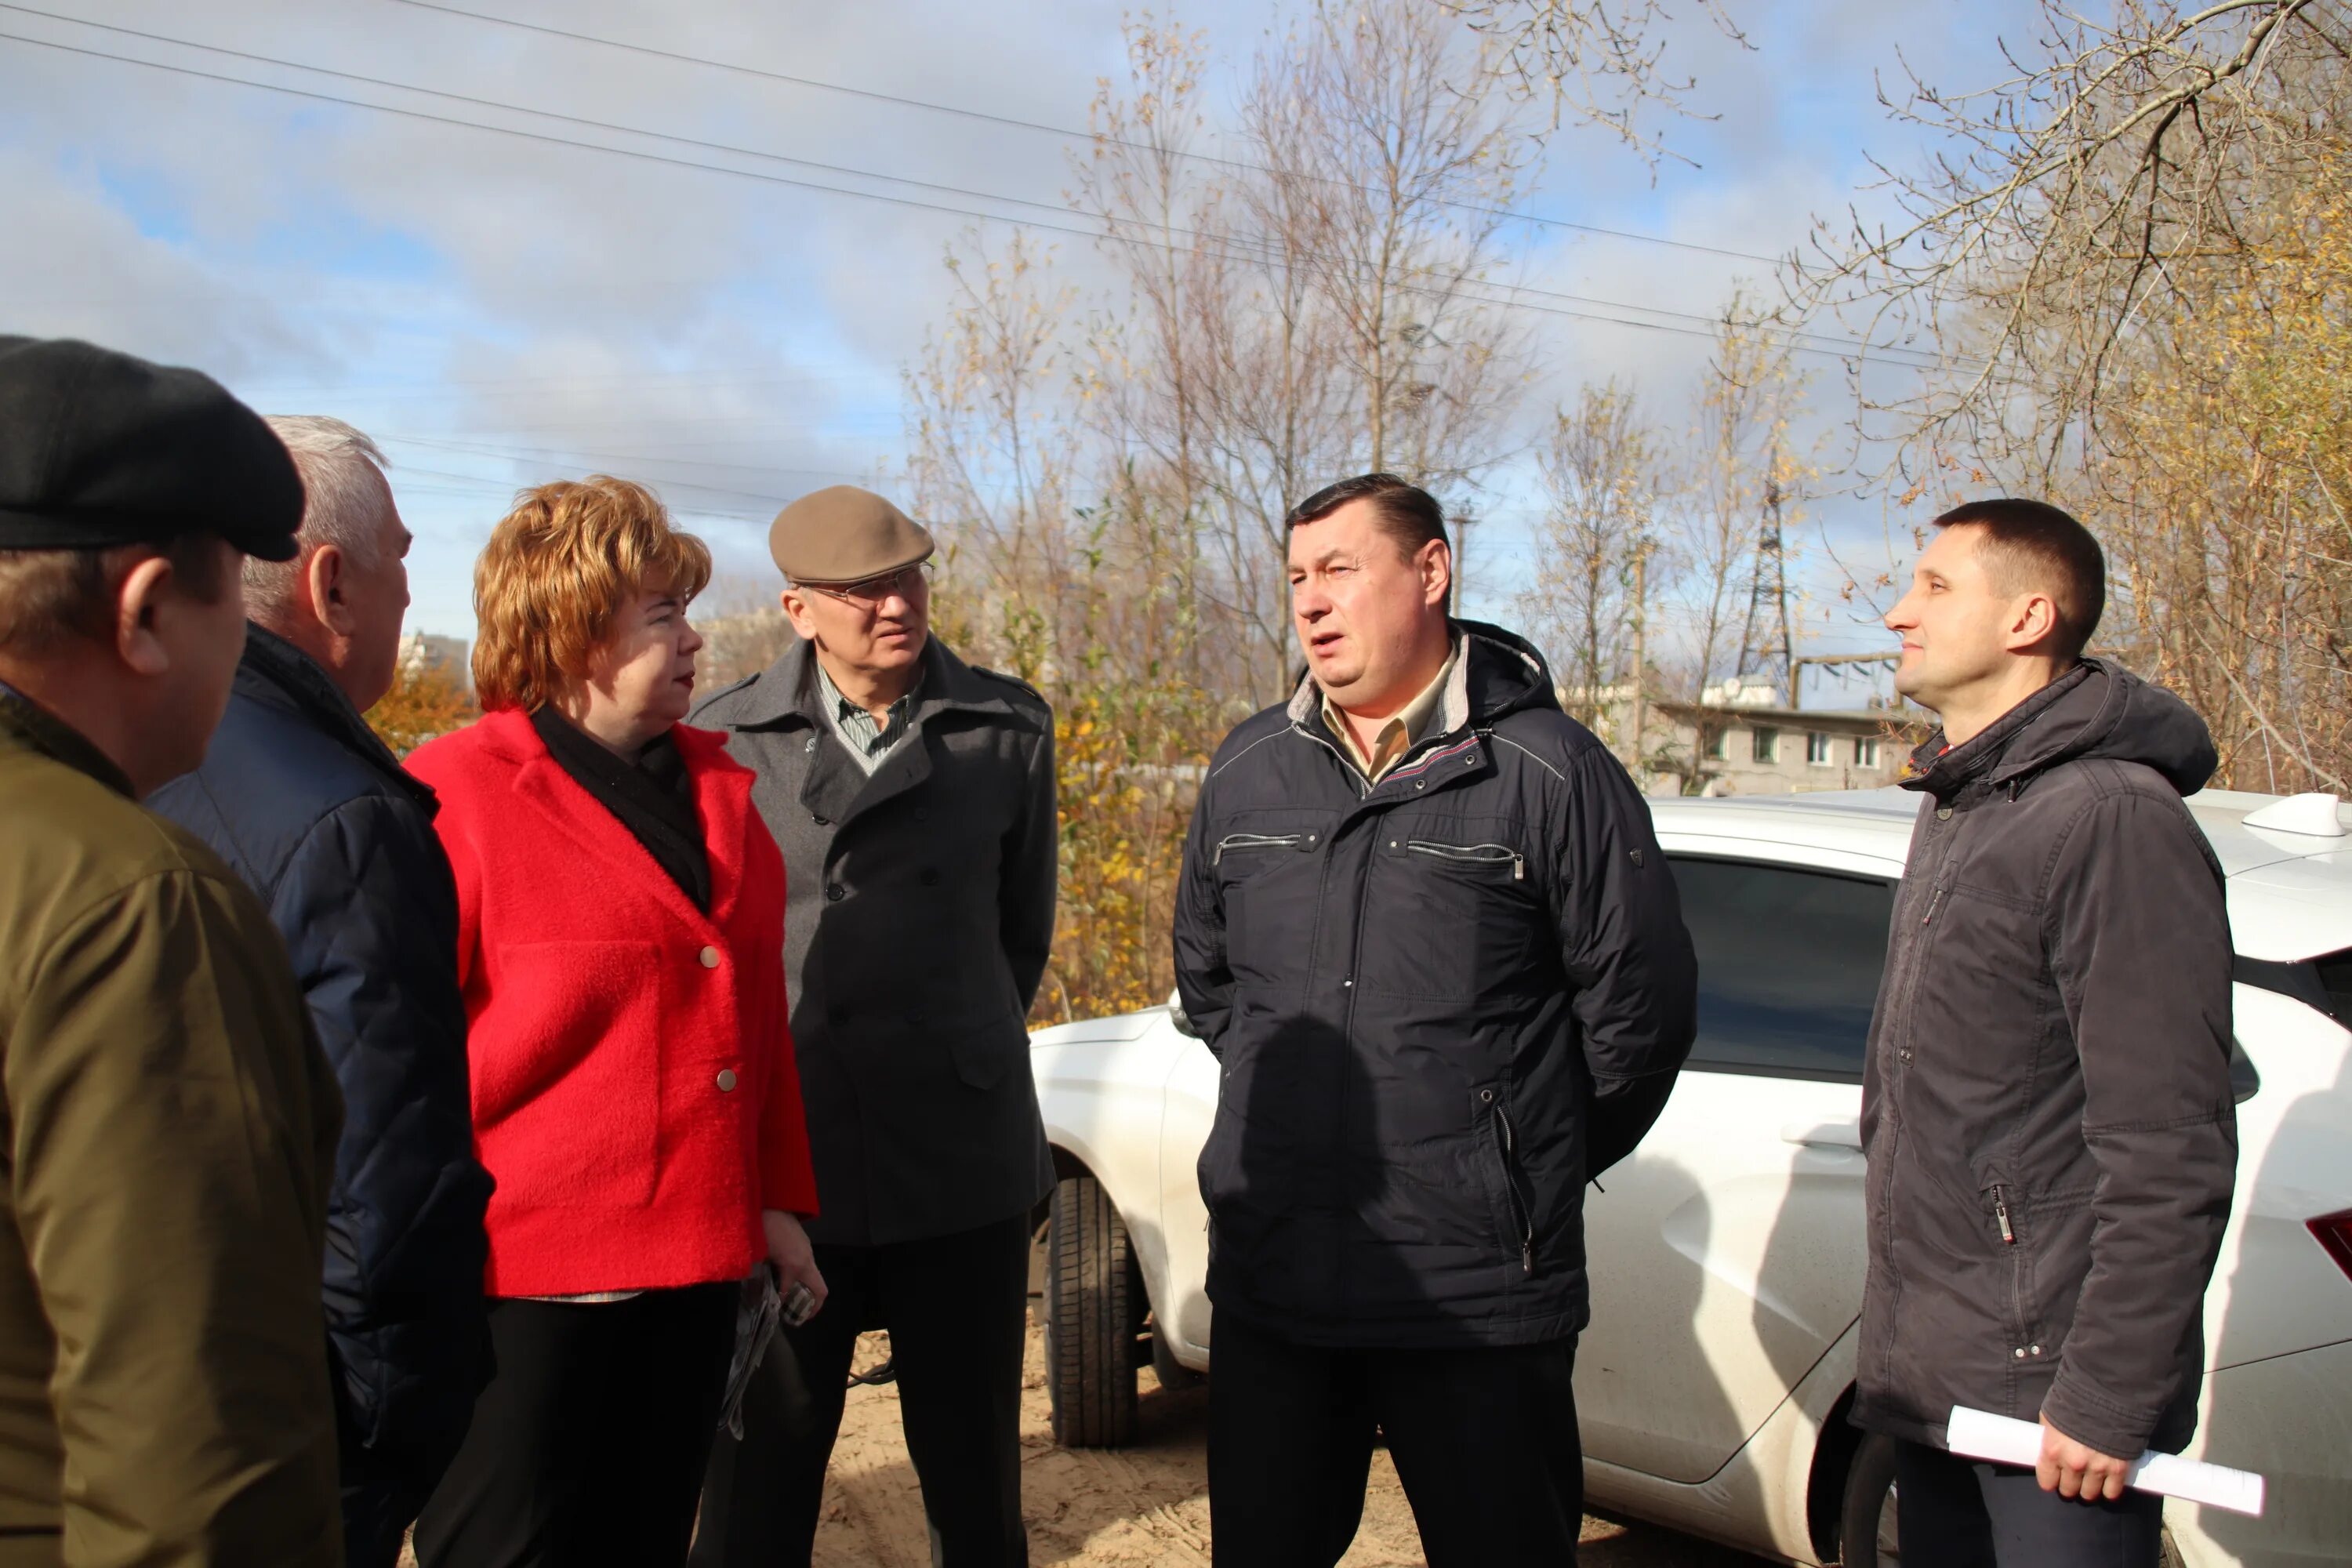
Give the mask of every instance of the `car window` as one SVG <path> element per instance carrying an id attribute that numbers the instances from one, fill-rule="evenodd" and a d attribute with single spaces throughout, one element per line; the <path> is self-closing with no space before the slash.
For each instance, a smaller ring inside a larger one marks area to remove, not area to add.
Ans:
<path id="1" fill-rule="evenodd" d="M 1859 1082 L 1888 935 L 1895 887 L 1885 880 L 1773 865 L 1693 857 L 1670 857 L 1698 963 L 1698 1035 L 1690 1061 L 1693 1068 Z"/>

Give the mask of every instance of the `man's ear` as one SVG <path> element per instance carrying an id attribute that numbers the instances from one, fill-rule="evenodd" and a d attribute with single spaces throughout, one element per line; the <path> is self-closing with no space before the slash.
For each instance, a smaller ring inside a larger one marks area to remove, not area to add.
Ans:
<path id="1" fill-rule="evenodd" d="M 805 641 L 815 641 L 815 630 L 814 619 L 809 614 L 805 598 L 796 587 L 788 584 L 781 593 L 779 602 L 795 633 Z"/>
<path id="2" fill-rule="evenodd" d="M 313 550 L 300 570 L 309 590 L 310 615 L 332 634 L 348 637 L 354 629 L 354 618 L 350 601 L 350 563 L 341 548 L 328 542 Z"/>
<path id="3" fill-rule="evenodd" d="M 1425 605 L 1442 606 L 1449 604 L 1453 584 L 1453 566 L 1450 546 L 1444 540 L 1427 541 L 1418 552 L 1417 572 L 1423 589 Z"/>
<path id="4" fill-rule="evenodd" d="M 2014 601 L 2004 641 L 2008 651 L 2021 653 L 2032 651 L 2058 630 L 2058 617 L 2054 601 L 2046 594 L 2030 593 Z"/>
<path id="5" fill-rule="evenodd" d="M 171 666 L 170 649 L 160 622 L 177 607 L 173 601 L 179 587 L 169 559 L 157 554 L 138 562 L 125 575 L 118 592 L 114 643 L 117 654 L 126 667 L 141 676 L 156 677 L 167 673 Z"/>

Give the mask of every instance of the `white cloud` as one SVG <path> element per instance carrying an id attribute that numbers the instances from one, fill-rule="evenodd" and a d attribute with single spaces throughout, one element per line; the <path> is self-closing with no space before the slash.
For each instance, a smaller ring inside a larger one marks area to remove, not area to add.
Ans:
<path id="1" fill-rule="evenodd" d="M 393 437 L 402 501 L 420 536 L 413 626 L 466 633 L 472 554 L 515 486 L 600 466 L 648 478 L 744 571 L 761 569 L 761 523 L 778 500 L 890 460 L 899 448 L 898 378 L 948 298 L 940 251 L 969 221 L 952 215 L 454 127 L 0 41 L 0 208 L 12 216 L 0 265 L 5 331 L 76 334 L 215 372 L 266 407 L 334 412 Z M 330 8 L 288 0 L 192 8 L 160 0 L 90 0 L 78 14 L 99 22 L 599 121 L 1051 203 L 1069 184 L 1064 147 L 1053 137 L 519 31 L 382 0 Z M 1876 125 L 1869 74 L 1903 41 L 1950 64 L 1990 57 L 1984 9 L 1836 3 L 1765 10 L 1755 0 L 1757 54 L 1696 29 L 1674 41 L 1717 121 L 1672 126 L 1669 138 L 1703 166 L 1662 165 L 1656 178 L 1593 135 L 1559 137 L 1534 211 L 1768 253 L 1800 240 L 1810 214 L 1842 203 L 1860 169 L 1859 130 Z M 1082 126 L 1098 79 L 1122 68 L 1116 12 L 1076 0 L 1042 0 L 1013 11 L 943 0 L 896 6 L 458 0 L 554 26 L 1061 125 Z M 797 180 L 856 185 L 948 206 L 988 204 L 352 82 L 0 11 L 0 29 L 209 71 Z M 1654 246 L 1558 237 L 1529 254 L 1516 282 L 1707 315 L 1742 264 Z M 1631 378 L 1660 409 L 1678 408 L 1706 351 L 1703 341 L 1530 314 L 1538 410 L 1583 379 Z M 1264 7 L 1223 0 L 1190 13 L 1227 62 L 1205 96 L 1217 115 L 1269 22 Z M 1108 273 L 1085 240 L 1051 235 L 1066 273 L 1093 293 Z"/>

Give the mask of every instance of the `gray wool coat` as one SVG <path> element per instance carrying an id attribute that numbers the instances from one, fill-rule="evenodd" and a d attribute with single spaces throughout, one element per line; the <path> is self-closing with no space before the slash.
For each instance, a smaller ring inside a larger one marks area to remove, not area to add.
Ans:
<path id="1" fill-rule="evenodd" d="M 712 694 L 688 721 L 726 734 L 729 752 L 757 773 L 752 797 L 782 850 L 788 872 L 783 966 L 822 1213 L 808 1229 L 819 1243 L 880 1245 L 954 1234 L 1020 1214 L 1043 1199 L 1054 1181 L 1028 1058 L 1025 1017 L 1049 957 L 1055 910 L 1057 840 L 1052 710 L 1026 684 L 962 662 L 933 637 L 910 729 L 869 776 L 847 752 L 820 705 L 812 645 L 798 642 L 769 668 Z"/>

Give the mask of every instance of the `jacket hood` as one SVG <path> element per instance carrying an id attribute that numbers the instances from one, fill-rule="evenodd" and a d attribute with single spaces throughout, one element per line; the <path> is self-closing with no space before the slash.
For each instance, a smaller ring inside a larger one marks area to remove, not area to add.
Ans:
<path id="1" fill-rule="evenodd" d="M 1507 715 L 1528 709 L 1559 709 L 1559 703 L 1550 672 L 1539 650 L 1518 635 L 1488 624 L 1454 618 L 1450 625 L 1464 645 L 1442 701 L 1442 721 L 1436 732 L 1448 734 L 1471 723 L 1491 724 Z M 1309 669 L 1302 667 L 1288 710 L 1292 721 L 1303 723 L 1320 710 L 1321 694 Z"/>
<path id="2" fill-rule="evenodd" d="M 1917 774 L 1905 784 L 1946 797 L 1979 778 L 1993 788 L 2010 785 L 2062 763 L 2099 758 L 2136 763 L 2150 768 L 2184 797 L 2204 787 L 2218 767 L 2218 754 L 2205 722 L 2183 700 L 2104 659 L 2085 658 L 2072 671 L 2023 702 L 1965 744 L 1948 750 L 1940 730 L 1913 753 Z"/>

